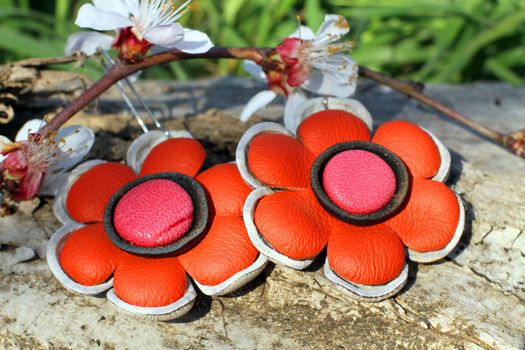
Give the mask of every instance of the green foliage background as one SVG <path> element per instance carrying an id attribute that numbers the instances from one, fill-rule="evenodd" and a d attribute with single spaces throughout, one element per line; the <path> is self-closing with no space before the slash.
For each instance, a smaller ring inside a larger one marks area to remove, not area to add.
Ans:
<path id="1" fill-rule="evenodd" d="M 183 18 L 183 25 L 207 32 L 217 46 L 274 46 L 297 28 L 296 16 L 300 15 L 307 24 L 316 30 L 326 13 L 342 14 L 349 19 L 352 29 L 350 37 L 357 45 L 352 57 L 359 63 L 395 76 L 425 81 L 458 83 L 479 80 L 501 80 L 515 84 L 523 84 L 525 79 L 525 0 L 271 0 L 193 0 L 191 13 Z M 0 0 L 0 63 L 28 57 L 61 56 L 68 35 L 80 29 L 73 24 L 78 8 L 88 0 Z M 223 75 L 242 72 L 238 62 L 223 60 L 177 63 L 148 70 L 146 77 L 168 79 L 188 79 L 196 76 Z M 88 64 L 86 71 L 94 68 Z"/>

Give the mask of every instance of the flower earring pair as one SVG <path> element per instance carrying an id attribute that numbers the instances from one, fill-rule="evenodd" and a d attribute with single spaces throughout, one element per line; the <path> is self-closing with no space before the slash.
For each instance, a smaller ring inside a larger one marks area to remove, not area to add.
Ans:
<path id="1" fill-rule="evenodd" d="M 157 320 L 176 318 L 189 311 L 196 297 L 192 281 L 206 295 L 221 295 L 230 293 L 256 277 L 270 260 L 297 269 L 306 268 L 326 246 L 327 256 L 324 269 L 326 277 L 351 295 L 369 301 L 381 300 L 398 292 L 406 282 L 408 269 L 407 259 L 418 262 L 430 262 L 446 256 L 458 242 L 465 224 L 462 200 L 443 184 L 450 168 L 450 156 L 444 146 L 428 131 L 407 122 L 384 123 L 371 138 L 372 119 L 364 107 L 355 100 L 312 99 L 296 113 L 297 130 L 289 130 L 276 123 L 261 123 L 249 129 L 239 143 L 236 163 L 220 164 L 199 173 L 206 154 L 202 146 L 187 133 L 154 131 L 144 134 L 131 145 L 128 154 L 128 165 L 92 161 L 78 167 L 62 189 L 55 203 L 55 214 L 65 224 L 51 239 L 48 249 L 48 262 L 57 279 L 72 291 L 85 294 L 98 294 L 108 290 L 108 298 L 113 305 L 126 312 Z"/>

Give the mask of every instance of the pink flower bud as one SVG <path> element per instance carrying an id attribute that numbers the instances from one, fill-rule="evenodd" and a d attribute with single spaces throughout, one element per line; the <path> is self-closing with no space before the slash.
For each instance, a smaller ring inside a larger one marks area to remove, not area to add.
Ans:
<path id="1" fill-rule="evenodd" d="M 148 51 L 153 45 L 144 38 L 139 39 L 134 32 L 132 27 L 121 28 L 118 36 L 113 44 L 113 47 L 117 48 L 119 57 L 121 61 L 126 62 L 136 62 L 141 61 Z"/>
<path id="2" fill-rule="evenodd" d="M 20 180 L 26 175 L 28 167 L 28 160 L 23 151 L 21 150 L 17 150 L 9 153 L 4 161 L 0 166 L 0 169 L 4 171 L 5 177 L 9 180 Z"/>

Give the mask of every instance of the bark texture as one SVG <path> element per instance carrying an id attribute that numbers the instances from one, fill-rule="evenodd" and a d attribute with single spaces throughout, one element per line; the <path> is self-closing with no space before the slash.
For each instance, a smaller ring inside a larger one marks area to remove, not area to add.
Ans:
<path id="1" fill-rule="evenodd" d="M 322 272 L 322 256 L 307 271 L 301 272 L 271 265 L 254 281 L 232 296 L 215 298 L 200 295 L 194 309 L 182 319 L 169 323 L 156 323 L 137 320 L 114 311 L 105 298 L 77 296 L 66 291 L 49 273 L 43 254 L 47 239 L 59 225 L 51 213 L 52 200 L 26 202 L 16 214 L 0 220 L 0 348 L 65 349 L 89 348 L 116 349 L 172 348 L 181 349 L 205 348 L 216 349 L 476 349 L 525 349 L 525 193 L 524 162 L 458 127 L 436 118 L 433 114 L 403 97 L 370 85 L 359 95 L 379 121 L 406 116 L 421 123 L 440 137 L 452 149 L 454 166 L 449 183 L 465 200 L 467 209 L 467 228 L 459 246 L 446 260 L 430 265 L 411 265 L 409 283 L 395 298 L 375 304 L 358 302 L 349 298 L 325 279 Z M 188 84 L 141 84 L 141 90 L 161 118 L 170 118 L 165 124 L 170 128 L 188 128 L 206 147 L 209 155 L 206 166 L 232 159 L 236 144 L 246 126 L 234 118 L 255 89 L 253 83 L 247 80 L 228 79 L 223 81 L 212 80 Z M 489 121 L 509 115 L 515 129 L 525 121 L 516 109 L 525 96 L 525 90 L 488 84 L 468 86 L 430 86 L 430 93 L 464 112 L 478 111 L 474 117 Z M 101 101 L 98 110 L 72 120 L 96 128 L 98 139 L 90 157 L 121 161 L 132 137 L 138 135 L 139 129 L 124 111 L 116 96 L 110 94 Z M 266 119 L 276 119 L 283 108 L 277 105 L 258 113 Z M 509 119 L 502 119 L 501 126 L 512 128 Z M 502 100 L 496 108 L 492 100 L 497 97 Z"/>

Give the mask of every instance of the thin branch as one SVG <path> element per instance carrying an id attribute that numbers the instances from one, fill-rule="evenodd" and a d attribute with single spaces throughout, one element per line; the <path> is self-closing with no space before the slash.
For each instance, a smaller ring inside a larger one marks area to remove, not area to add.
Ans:
<path id="1" fill-rule="evenodd" d="M 214 47 L 205 53 L 197 54 L 189 54 L 178 50 L 170 51 L 146 57 L 141 61 L 136 63 L 126 64 L 118 63 L 112 66 L 104 76 L 77 98 L 70 103 L 50 121 L 48 125 L 38 133 L 42 135 L 51 130 L 56 130 L 68 120 L 120 80 L 148 67 L 175 61 L 204 58 L 218 59 L 220 58 L 243 59 L 248 59 L 257 62 L 261 62 L 268 49 L 242 48 L 228 48 Z"/>
<path id="2" fill-rule="evenodd" d="M 214 47 L 205 53 L 197 54 L 191 54 L 176 50 L 166 52 L 146 57 L 140 62 L 127 64 L 117 63 L 98 81 L 77 98 L 69 104 L 51 120 L 47 126 L 39 132 L 41 136 L 51 130 L 56 130 L 68 120 L 120 80 L 148 67 L 175 61 L 204 58 L 213 59 L 227 58 L 232 59 L 248 59 L 260 64 L 271 53 L 273 49 L 257 48 L 230 48 Z M 525 158 L 525 130 L 520 130 L 513 133 L 503 134 L 472 120 L 451 108 L 429 97 L 423 93 L 423 84 L 409 81 L 402 81 L 386 76 L 361 65 L 359 71 L 361 76 L 387 86 L 412 98 L 442 113 L 452 119 L 464 125 L 470 129 L 500 145 L 515 154 Z M 79 56 L 71 56 L 63 58 L 46 59 L 39 64 L 69 63 L 80 60 Z M 21 62 L 27 65 L 36 65 L 38 61 L 27 60 Z"/>
<path id="3" fill-rule="evenodd" d="M 435 100 L 424 94 L 422 85 L 411 81 L 402 81 L 386 76 L 361 65 L 359 71 L 360 75 L 366 78 L 387 86 L 412 98 L 442 113 L 458 123 L 462 124 L 484 137 L 489 139 L 510 151 L 516 155 L 525 158 L 525 136 L 523 130 L 508 134 L 503 134 L 492 129 L 484 125 L 474 121 L 453 109 Z"/>

